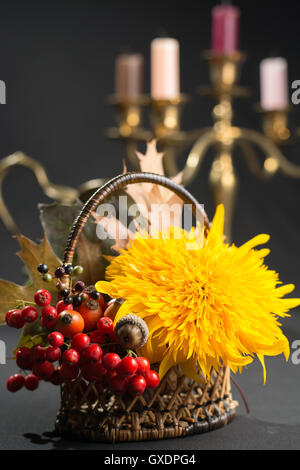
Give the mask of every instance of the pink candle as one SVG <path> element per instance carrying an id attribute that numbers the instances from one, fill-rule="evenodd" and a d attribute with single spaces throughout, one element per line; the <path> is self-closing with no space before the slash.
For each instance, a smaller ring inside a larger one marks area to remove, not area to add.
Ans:
<path id="1" fill-rule="evenodd" d="M 261 61 L 260 66 L 260 78 L 261 100 L 261 106 L 263 109 L 268 111 L 273 110 L 281 110 L 286 108 L 289 104 L 288 91 L 288 69 L 287 62 L 284 58 L 278 57 L 273 58 L 267 58 Z"/>
<path id="2" fill-rule="evenodd" d="M 179 52 L 179 43 L 176 39 L 170 38 L 155 38 L 151 44 L 151 95 L 154 100 L 168 100 L 177 99 L 180 95 L 180 75 Z"/>
<path id="3" fill-rule="evenodd" d="M 231 54 L 239 49 L 239 24 L 240 12 L 239 8 L 229 4 L 222 4 L 214 7 L 212 11 L 212 51 L 217 54 Z"/>

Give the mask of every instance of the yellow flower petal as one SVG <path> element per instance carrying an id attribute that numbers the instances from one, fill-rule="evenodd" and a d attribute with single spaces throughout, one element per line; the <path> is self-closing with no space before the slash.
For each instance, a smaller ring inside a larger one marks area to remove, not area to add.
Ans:
<path id="1" fill-rule="evenodd" d="M 112 283 L 105 281 L 98 281 L 95 285 L 95 287 L 97 291 L 108 295 L 113 298 L 117 296 L 117 292 Z"/>
<path id="2" fill-rule="evenodd" d="M 171 367 L 173 367 L 176 363 L 174 360 L 174 359 L 171 352 L 168 352 L 162 360 L 160 364 L 159 373 L 160 380 L 162 380 L 165 375 Z"/>
<path id="3" fill-rule="evenodd" d="M 132 313 L 130 307 L 130 303 L 125 301 L 121 306 L 118 311 L 114 320 L 114 325 L 122 318 L 130 313 Z"/>
<path id="4" fill-rule="evenodd" d="M 181 367 L 183 373 L 189 378 L 194 381 L 199 383 L 203 383 L 204 381 L 204 379 L 199 376 L 196 371 L 196 360 L 193 358 L 192 358 L 187 361 L 180 363 L 180 367 Z"/>
<path id="5" fill-rule="evenodd" d="M 269 240 L 269 236 L 265 234 L 258 235 L 239 247 L 227 244 L 223 237 L 224 209 L 221 204 L 217 210 L 209 232 L 204 240 L 197 246 L 197 250 L 188 250 L 187 246 L 196 246 L 198 234 L 194 228 L 189 232 L 171 226 L 168 238 L 165 233 L 159 233 L 156 239 L 145 233 L 136 237 L 120 255 L 112 260 L 106 271 L 106 278 L 111 281 L 97 283 L 97 289 L 114 297 L 123 297 L 125 301 L 118 313 L 116 320 L 129 313 L 136 313 L 148 323 L 150 333 L 148 343 L 138 352 L 149 358 L 153 362 L 160 362 L 160 374 L 162 378 L 173 364 L 183 364 L 186 374 L 194 377 L 196 359 L 205 378 L 209 378 L 212 368 L 218 369 L 222 364 L 228 365 L 234 373 L 252 362 L 257 355 L 264 369 L 264 356 L 284 354 L 287 359 L 289 355 L 289 344 L 280 327 L 279 318 L 288 316 L 288 311 L 300 304 L 300 298 L 282 298 L 293 290 L 293 284 L 281 285 L 278 274 L 273 270 L 269 270 L 264 263 L 264 258 L 269 252 L 267 248 L 255 249 Z"/>

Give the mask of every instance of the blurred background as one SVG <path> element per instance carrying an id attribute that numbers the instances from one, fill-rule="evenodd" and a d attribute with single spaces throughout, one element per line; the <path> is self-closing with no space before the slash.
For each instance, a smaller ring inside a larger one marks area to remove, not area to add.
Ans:
<path id="1" fill-rule="evenodd" d="M 107 96 L 114 91 L 114 62 L 117 55 L 127 50 L 143 53 L 145 59 L 145 91 L 150 92 L 150 42 L 162 29 L 180 41 L 181 53 L 181 91 L 191 94 L 193 99 L 184 109 L 183 129 L 192 129 L 212 124 L 211 113 L 213 102 L 196 94 L 197 86 L 209 84 L 208 67 L 201 54 L 210 47 L 211 25 L 211 10 L 217 1 L 146 1 L 54 0 L 32 1 L 2 0 L 0 11 L 0 77 L 7 85 L 7 103 L 0 106 L 0 158 L 20 149 L 43 163 L 52 182 L 75 187 L 92 178 L 107 178 L 121 173 L 124 149 L 121 143 L 110 141 L 105 137 L 105 129 L 115 124 L 113 109 L 107 103 Z M 261 182 L 248 172 L 244 161 L 237 151 L 234 160 L 241 181 L 233 225 L 233 241 L 239 245 L 258 233 L 271 233 L 269 265 L 279 270 L 283 282 L 296 282 L 296 293 L 300 296 L 299 245 L 300 215 L 299 211 L 300 191 L 300 180 L 288 178 L 278 173 L 271 181 Z M 247 60 L 242 69 L 241 84 L 251 88 L 251 98 L 237 100 L 234 104 L 234 123 L 257 130 L 261 128 L 260 118 L 253 106 L 259 101 L 259 62 L 272 52 L 287 58 L 289 67 L 289 83 L 300 78 L 298 9 L 295 2 L 243 0 L 233 2 L 241 8 L 241 49 L 247 53 Z M 279 357 L 270 387 L 262 387 L 262 370 L 255 365 L 244 379 L 254 407 L 254 416 L 274 422 L 300 424 L 300 412 L 296 394 L 295 373 L 298 369 L 290 363 L 286 370 L 283 359 Z M 4 196 L 23 234 L 35 240 L 41 239 L 42 231 L 38 216 L 37 203 L 50 201 L 43 194 L 32 174 L 27 170 L 18 168 L 7 176 L 4 186 Z M 17 245 L 0 222 L 0 277 L 18 282 L 24 281 L 20 262 L 15 255 Z M 211 219 L 213 213 L 213 205 L 208 183 L 208 175 L 212 159 L 210 153 L 196 179 L 188 188 L 204 205 Z M 294 146 L 285 148 L 284 152 L 290 161 L 300 164 L 300 142 Z M 287 331 L 291 340 L 300 338 L 299 321 L 295 318 L 289 321 Z M 300 104 L 291 115 L 291 127 L 300 125 Z M 283 406 L 276 415 L 263 405 L 272 401 Z M 290 395 L 284 403 L 279 389 L 284 380 Z M 265 393 L 262 403 L 261 393 Z"/>
<path id="2" fill-rule="evenodd" d="M 211 27 L 211 10 L 216 1 L 195 2 L 188 0 L 182 3 L 166 0 L 160 2 L 79 0 L 43 1 L 1 1 L 0 29 L 1 53 L 1 80 L 5 81 L 7 89 L 7 104 L 0 106 L 0 156 L 3 157 L 17 150 L 22 150 L 43 164 L 53 182 L 75 187 L 92 178 L 113 176 L 121 172 L 124 150 L 121 143 L 106 140 L 105 129 L 115 124 L 113 109 L 107 103 L 107 96 L 114 91 L 114 58 L 125 50 L 141 52 L 145 57 L 145 91 L 150 92 L 150 42 L 162 29 L 180 41 L 181 53 L 181 91 L 192 94 L 192 100 L 185 108 L 182 121 L 184 130 L 211 125 L 212 100 L 196 95 L 197 86 L 209 84 L 208 67 L 201 54 L 210 47 Z M 233 239 L 238 245 L 258 232 L 270 232 L 272 253 L 269 263 L 280 269 L 283 281 L 300 280 L 298 265 L 299 253 L 299 210 L 300 182 L 278 174 L 271 181 L 261 182 L 249 173 L 242 158 L 237 153 L 234 158 L 240 179 L 240 189 L 234 221 Z M 241 84 L 251 88 L 252 97 L 235 101 L 234 123 L 260 130 L 260 116 L 254 111 L 254 104 L 259 101 L 259 61 L 271 53 L 279 54 L 288 60 L 290 83 L 300 77 L 300 66 L 298 49 L 298 19 L 293 1 L 282 1 L 234 1 L 241 9 L 241 49 L 247 53 L 247 60 L 242 69 Z M 18 168 L 8 175 L 4 185 L 4 193 L 9 206 L 22 232 L 33 239 L 38 239 L 42 233 L 38 218 L 37 203 L 47 201 L 29 170 Z M 14 255 L 17 246 L 0 223 L 1 260 L 0 276 L 18 281 L 20 263 Z M 211 218 L 213 206 L 207 180 L 212 156 L 206 158 L 201 171 L 189 189 L 205 206 Z M 298 146 L 283 149 L 289 160 L 300 163 L 300 141 Z M 295 106 L 290 120 L 295 127 L 300 121 L 300 110 Z"/>

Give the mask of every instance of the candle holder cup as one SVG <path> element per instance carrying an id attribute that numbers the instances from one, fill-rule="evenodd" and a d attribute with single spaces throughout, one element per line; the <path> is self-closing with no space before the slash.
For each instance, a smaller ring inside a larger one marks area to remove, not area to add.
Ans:
<path id="1" fill-rule="evenodd" d="M 293 136 L 289 126 L 289 115 L 293 110 L 291 106 L 281 109 L 267 110 L 263 109 L 260 105 L 256 105 L 257 112 L 261 115 L 264 134 L 269 138 L 275 143 L 279 145 L 284 145 L 293 143 L 299 137 L 296 135 Z"/>
<path id="2" fill-rule="evenodd" d="M 143 128 L 143 109 L 150 104 L 150 99 L 144 95 L 132 99 L 128 98 L 123 98 L 117 95 L 113 95 L 109 97 L 108 101 L 115 109 L 117 127 L 111 128 L 107 131 L 107 136 L 113 139 L 124 138 L 122 139 L 132 138 L 136 140 L 144 140 L 150 133 Z"/>
<path id="3" fill-rule="evenodd" d="M 147 141 L 151 139 L 152 133 L 143 127 L 143 114 L 144 110 L 150 103 L 150 98 L 146 94 L 132 99 L 115 95 L 109 97 L 108 102 L 114 107 L 115 111 L 117 127 L 110 128 L 106 132 L 107 137 L 114 140 L 121 140 L 125 145 L 127 158 L 135 170 L 139 168 L 136 152 L 137 143 Z"/>
<path id="4" fill-rule="evenodd" d="M 204 59 L 208 62 L 209 67 L 210 79 L 212 87 L 207 90 L 210 90 L 213 95 L 222 95 L 225 93 L 229 93 L 230 95 L 237 96 L 247 94 L 246 88 L 238 87 L 237 84 L 239 82 L 242 66 L 246 58 L 244 53 L 236 51 L 228 55 L 224 54 L 218 54 L 213 51 L 205 51 L 203 55 Z"/>
<path id="5" fill-rule="evenodd" d="M 151 120 L 153 128 L 155 135 L 158 139 L 172 136 L 180 131 L 181 117 L 182 111 L 184 106 L 190 98 L 186 95 L 180 95 L 177 99 L 165 100 L 151 100 Z"/>

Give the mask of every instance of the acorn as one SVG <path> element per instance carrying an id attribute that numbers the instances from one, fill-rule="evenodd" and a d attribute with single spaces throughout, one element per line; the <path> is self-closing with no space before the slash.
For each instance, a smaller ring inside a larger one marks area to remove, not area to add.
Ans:
<path id="1" fill-rule="evenodd" d="M 126 349 L 137 349 L 143 346 L 147 341 L 149 335 L 149 331 L 147 325 L 144 320 L 137 316 L 138 315 L 130 314 L 125 316 L 118 321 L 115 326 L 114 333 L 117 341 Z"/>
<path id="2" fill-rule="evenodd" d="M 108 304 L 104 312 L 104 316 L 107 317 L 111 318 L 114 322 L 114 320 L 119 309 L 123 303 L 125 299 L 119 298 L 115 299 L 112 299 Z"/>

